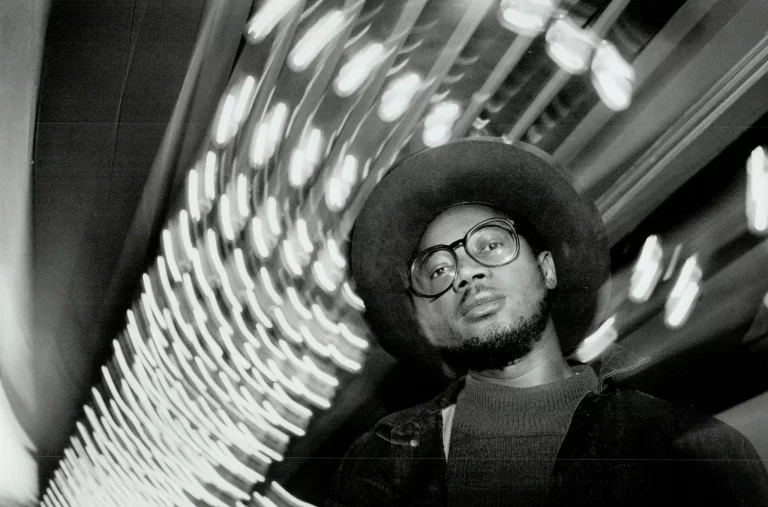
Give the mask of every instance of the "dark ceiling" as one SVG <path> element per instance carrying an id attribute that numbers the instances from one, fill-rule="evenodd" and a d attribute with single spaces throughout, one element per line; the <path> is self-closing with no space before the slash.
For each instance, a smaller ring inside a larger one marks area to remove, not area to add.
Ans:
<path id="1" fill-rule="evenodd" d="M 761 1 L 709 1 L 701 2 L 632 2 L 608 34 L 638 71 L 638 88 L 632 108 L 614 115 L 602 107 L 587 78 L 570 78 L 524 131 L 523 140 L 535 143 L 570 165 L 576 186 L 596 201 L 607 222 L 613 246 L 614 296 L 609 306 L 625 317 L 621 342 L 654 358 L 646 370 L 623 382 L 714 414 L 768 390 L 765 311 L 760 302 L 767 289 L 765 240 L 733 228 L 729 219 L 743 209 L 746 157 L 755 146 L 765 142 L 768 87 L 764 58 L 753 54 L 766 48 L 763 25 L 752 20 L 768 14 Z M 240 53 L 240 32 L 252 2 L 229 2 L 229 18 L 203 0 L 64 0 L 52 2 L 43 58 L 35 138 L 33 211 L 36 383 L 40 401 L 37 413 L 21 410 L 20 420 L 38 446 L 43 481 L 55 466 L 110 343 L 134 294 L 137 280 L 157 247 L 157 235 L 165 212 L 177 200 L 180 183 Z M 292 454 L 272 473 L 307 501 L 320 502 L 334 463 L 354 438 L 387 412 L 413 404 L 430 395 L 439 385 L 375 349 L 362 376 L 350 376 L 333 409 L 317 417 L 307 437 L 294 444 Z M 662 295 L 640 308 L 625 302 L 628 273 L 646 236 L 655 233 L 706 252 L 713 245 L 707 280 L 710 290 L 687 329 L 674 334 L 661 324 Z M 478 116 L 488 122 L 483 132 L 503 135 L 523 116 L 542 84 L 557 72 L 540 43 L 535 41 Z M 512 37 L 501 32 L 495 39 L 480 31 L 467 48 L 492 68 Z M 607 2 L 585 1 L 574 8 L 586 23 L 598 15 Z M 233 29 L 230 39 L 216 40 L 205 20 L 218 15 L 216 27 Z M 483 78 L 468 76 L 463 92 L 468 97 Z M 717 308 L 729 297 L 733 305 L 718 313 Z M 190 76 L 193 64 L 200 72 L 191 86 Z M 752 64 L 748 80 L 737 73 Z M 430 3 L 438 16 L 444 4 Z M 412 142 L 403 153 L 421 148 Z"/>

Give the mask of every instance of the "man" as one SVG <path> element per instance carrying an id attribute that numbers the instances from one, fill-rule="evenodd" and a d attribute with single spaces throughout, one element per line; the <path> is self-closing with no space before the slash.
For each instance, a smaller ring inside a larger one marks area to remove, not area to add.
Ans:
<path id="1" fill-rule="evenodd" d="M 574 191 L 561 168 L 543 152 L 524 145 L 508 145 L 489 138 L 459 141 L 412 156 L 388 174 L 377 186 L 358 217 L 351 242 L 352 270 L 370 322 L 382 346 L 392 354 L 428 365 L 437 354 L 453 370 L 469 372 L 433 401 L 386 417 L 353 445 L 338 472 L 328 505 L 483 505 L 768 505 L 768 474 L 751 445 L 735 430 L 712 418 L 690 412 L 644 394 L 607 384 L 610 376 L 633 366 L 619 354 L 603 360 L 599 376 L 590 366 L 570 363 L 563 357 L 581 341 L 592 322 L 609 273 L 608 248 L 598 210 Z"/>

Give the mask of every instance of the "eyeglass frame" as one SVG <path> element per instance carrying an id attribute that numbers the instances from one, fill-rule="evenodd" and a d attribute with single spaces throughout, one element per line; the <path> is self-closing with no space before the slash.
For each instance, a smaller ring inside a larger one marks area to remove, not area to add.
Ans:
<path id="1" fill-rule="evenodd" d="M 417 252 L 410 257 L 408 264 L 408 291 L 413 295 L 424 298 L 437 299 L 447 292 L 451 287 L 459 275 L 459 260 L 456 252 L 459 247 L 463 247 L 468 257 L 475 262 L 484 267 L 490 268 L 503 266 L 509 264 L 518 258 L 521 250 L 520 243 L 520 236 L 518 232 L 514 221 L 504 217 L 493 217 L 481 221 L 472 227 L 462 238 L 447 245 L 443 244 L 433 245 L 433 246 Z M 500 222 L 506 225 L 506 229 L 511 233 L 516 245 L 514 256 L 508 261 L 501 264 L 486 264 L 476 259 L 466 248 L 467 239 L 478 230 L 493 222 Z M 420 293 L 414 288 L 413 277 L 414 263 L 420 257 L 439 250 L 447 250 L 453 256 L 456 268 L 453 278 L 444 290 L 434 295 L 429 295 Z"/>

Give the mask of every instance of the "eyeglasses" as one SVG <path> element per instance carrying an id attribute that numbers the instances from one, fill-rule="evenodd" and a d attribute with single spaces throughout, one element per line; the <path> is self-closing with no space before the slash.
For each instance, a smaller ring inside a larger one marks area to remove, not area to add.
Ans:
<path id="1" fill-rule="evenodd" d="M 505 218 L 492 218 L 483 221 L 471 228 L 463 238 L 448 245 L 436 245 L 417 253 L 410 263 L 409 278 L 411 292 L 420 297 L 438 297 L 449 289 L 458 275 L 458 258 L 455 250 L 463 246 L 468 256 L 480 265 L 487 267 L 498 267 L 509 263 L 517 258 L 520 248 L 520 241 L 513 221 Z"/>

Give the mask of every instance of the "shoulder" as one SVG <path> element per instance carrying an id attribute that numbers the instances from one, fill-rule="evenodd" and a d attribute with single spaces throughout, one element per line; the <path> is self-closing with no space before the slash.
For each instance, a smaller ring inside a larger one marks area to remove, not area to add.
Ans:
<path id="1" fill-rule="evenodd" d="M 712 416 L 688 407 L 667 401 L 633 389 L 616 388 L 599 395 L 602 400 L 604 417 L 618 418 L 626 428 L 633 428 L 647 436 L 654 435 L 684 453 L 693 450 L 707 453 L 711 452 L 731 454 L 735 453 L 740 454 L 752 448 L 748 440 L 737 430 Z"/>

